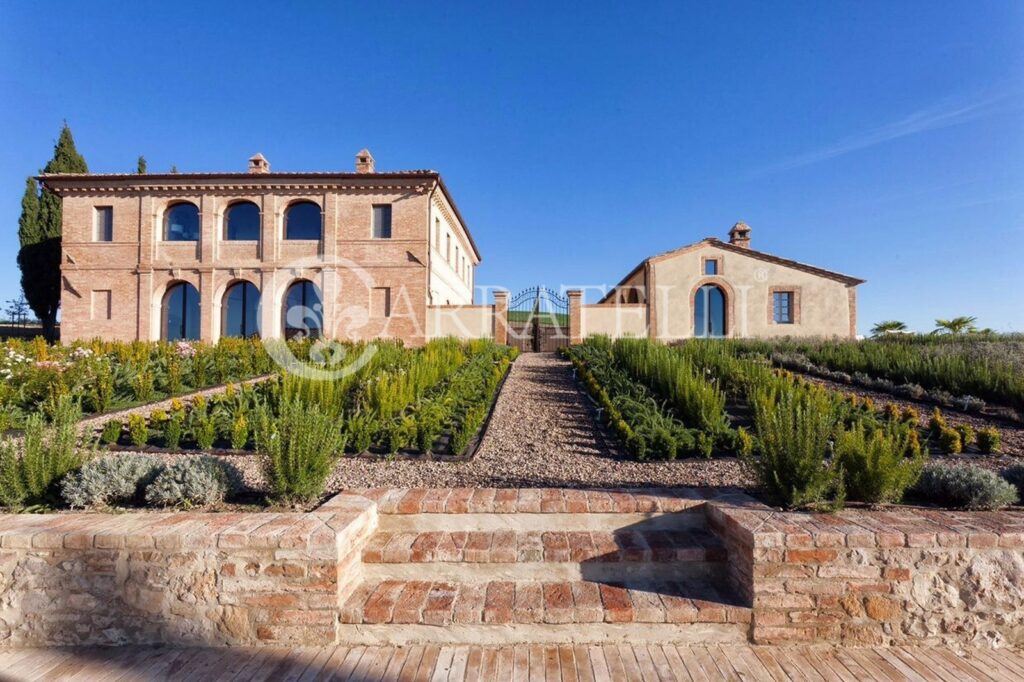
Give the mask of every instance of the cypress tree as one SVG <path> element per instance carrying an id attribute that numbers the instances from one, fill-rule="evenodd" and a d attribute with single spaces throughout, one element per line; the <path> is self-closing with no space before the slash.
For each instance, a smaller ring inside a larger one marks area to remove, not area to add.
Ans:
<path id="1" fill-rule="evenodd" d="M 18 255 L 22 288 L 31 308 L 42 323 L 44 337 L 53 340 L 61 289 L 60 271 L 61 261 L 62 211 L 60 197 L 44 188 L 41 194 L 36 193 L 34 179 L 27 184 L 22 204 L 23 211 L 19 224 L 19 237 L 21 248 Z M 84 158 L 77 152 L 71 131 L 65 122 L 55 147 L 53 157 L 42 170 L 43 174 L 70 173 L 88 173 L 88 168 Z"/>
<path id="2" fill-rule="evenodd" d="M 140 155 L 137 161 L 137 174 L 147 174 L 147 164 L 146 160 L 144 156 Z"/>
<path id="3" fill-rule="evenodd" d="M 26 180 L 25 191 L 22 198 L 21 205 L 22 210 L 18 223 L 18 233 L 20 246 L 40 242 L 39 223 L 38 225 L 40 207 L 38 187 L 35 178 L 30 176 Z"/>

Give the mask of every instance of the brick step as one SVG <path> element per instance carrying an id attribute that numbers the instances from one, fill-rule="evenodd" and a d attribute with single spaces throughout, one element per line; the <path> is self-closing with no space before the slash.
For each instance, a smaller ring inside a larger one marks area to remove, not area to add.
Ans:
<path id="1" fill-rule="evenodd" d="M 470 488 L 436 489 L 411 488 L 407 489 L 354 489 L 349 492 L 369 498 L 377 504 L 378 513 L 388 515 L 427 514 L 547 514 L 668 513 L 685 511 L 701 506 L 709 500 L 733 492 L 728 489 L 700 488 L 684 488 L 628 490 L 584 490 L 553 488 L 521 489 L 491 488 Z"/>
<path id="2" fill-rule="evenodd" d="M 387 580 L 363 583 L 346 601 L 340 610 L 340 641 L 368 643 L 390 641 L 395 643 L 476 641 L 490 643 L 510 641 L 530 642 L 659 641 L 686 641 L 691 638 L 707 641 L 744 641 L 752 613 L 709 580 L 692 580 L 653 584 L 615 584 L 580 581 L 539 582 L 535 581 L 496 581 L 485 583 Z"/>
<path id="3" fill-rule="evenodd" d="M 420 533 L 379 531 L 370 538 L 362 553 L 363 563 L 422 563 L 445 562 L 485 563 L 566 562 L 722 562 L 726 560 L 726 549 L 713 533 L 700 529 L 653 531 L 624 529 L 619 531 L 477 531 L 461 532 L 433 531 Z"/>

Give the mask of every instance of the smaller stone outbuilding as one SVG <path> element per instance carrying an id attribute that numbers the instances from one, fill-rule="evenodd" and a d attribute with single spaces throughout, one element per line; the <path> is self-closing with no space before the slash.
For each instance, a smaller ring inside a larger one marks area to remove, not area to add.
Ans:
<path id="1" fill-rule="evenodd" d="M 597 305 L 582 306 L 581 335 L 646 336 L 666 341 L 698 337 L 729 338 L 762 337 L 856 337 L 856 289 L 864 280 L 751 249 L 751 227 L 739 221 L 730 229 L 728 243 L 713 237 L 645 259 L 603 297 Z"/>

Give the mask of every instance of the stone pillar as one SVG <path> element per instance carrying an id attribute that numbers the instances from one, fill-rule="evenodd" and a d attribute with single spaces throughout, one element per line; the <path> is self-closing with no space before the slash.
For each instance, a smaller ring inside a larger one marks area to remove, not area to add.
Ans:
<path id="1" fill-rule="evenodd" d="M 575 345 L 582 342 L 582 331 L 581 327 L 582 317 L 582 290 L 576 289 L 567 290 L 569 318 L 569 328 L 568 333 L 570 345 Z"/>
<path id="2" fill-rule="evenodd" d="M 497 344 L 503 345 L 507 345 L 508 341 L 508 291 L 494 291 L 493 319 L 494 329 L 494 339 Z"/>
<path id="3" fill-rule="evenodd" d="M 209 343 L 216 343 L 220 335 L 220 323 L 219 306 L 214 306 L 214 273 L 210 270 L 203 269 L 199 274 L 200 318 L 200 340 Z"/>

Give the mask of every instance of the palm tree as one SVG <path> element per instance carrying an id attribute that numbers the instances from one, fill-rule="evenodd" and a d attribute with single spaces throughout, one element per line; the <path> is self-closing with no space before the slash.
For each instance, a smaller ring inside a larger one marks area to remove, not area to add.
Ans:
<path id="1" fill-rule="evenodd" d="M 873 336 L 880 336 L 893 333 L 902 333 L 907 331 L 907 326 L 904 322 L 895 320 L 886 320 L 875 324 L 870 331 Z"/>
<path id="2" fill-rule="evenodd" d="M 973 316 L 960 316 L 949 320 L 941 319 L 936 319 L 936 329 L 931 333 L 936 334 L 946 333 L 958 335 L 977 331 L 975 324 L 977 318 Z"/>

